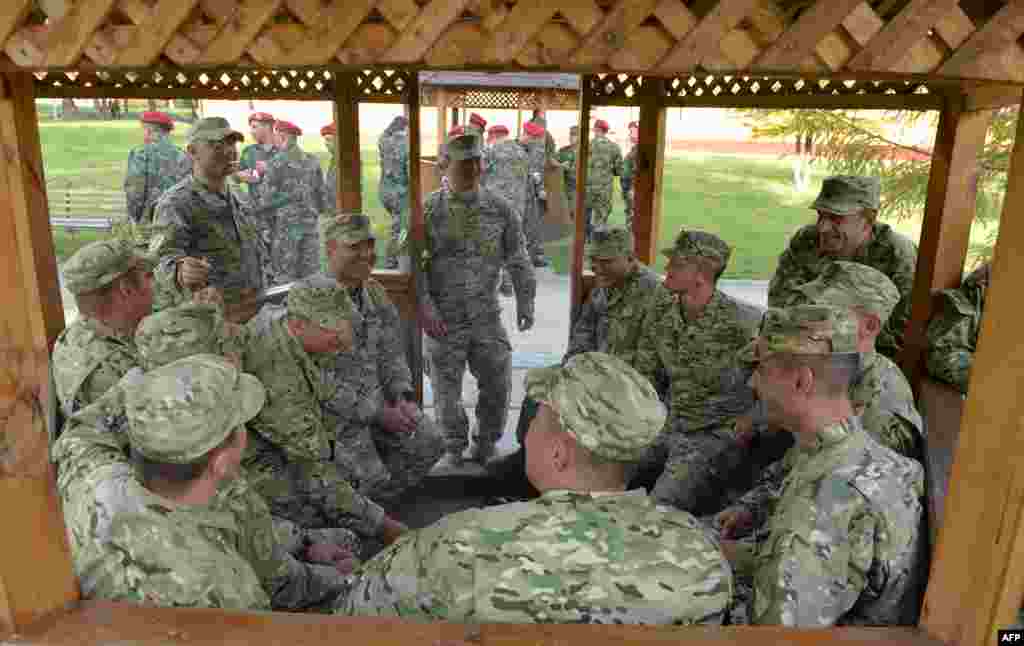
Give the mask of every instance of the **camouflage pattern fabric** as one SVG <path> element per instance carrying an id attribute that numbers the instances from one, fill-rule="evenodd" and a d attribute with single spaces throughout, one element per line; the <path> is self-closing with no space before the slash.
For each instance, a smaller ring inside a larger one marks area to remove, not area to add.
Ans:
<path id="1" fill-rule="evenodd" d="M 546 195 L 544 183 L 544 177 L 547 159 L 545 140 L 535 138 L 525 144 L 528 163 L 528 175 L 526 201 L 524 209 L 521 213 L 523 233 L 527 250 L 532 259 L 544 256 L 543 242 L 540 233 L 546 210 Z"/>
<path id="2" fill-rule="evenodd" d="M 934 378 L 953 385 L 966 395 L 985 302 L 986 284 L 979 282 L 965 281 L 960 288 L 942 290 L 942 309 L 931 321 L 927 329 L 928 349 L 926 363 L 929 374 Z"/>
<path id="3" fill-rule="evenodd" d="M 180 304 L 191 297 L 176 283 L 176 260 L 186 256 L 205 258 L 210 262 L 209 285 L 223 289 L 225 303 L 236 303 L 246 290 L 258 290 L 264 287 L 262 264 L 266 260 L 258 229 L 243 210 L 237 198 L 231 193 L 219 193 L 209 190 L 200 180 L 190 177 L 166 192 L 157 206 L 149 252 L 161 260 L 154 273 L 154 311 Z"/>
<path id="4" fill-rule="evenodd" d="M 902 346 L 903 332 L 909 317 L 909 299 L 916 267 L 917 249 L 914 243 L 885 224 L 875 223 L 870 239 L 850 261 L 873 267 L 890 278 L 899 291 L 901 298 L 876 342 L 878 351 L 894 359 Z M 813 280 L 832 259 L 819 256 L 817 250 L 817 227 L 809 224 L 794 235 L 787 248 L 780 257 L 778 267 L 772 278 L 769 289 L 768 304 L 772 307 L 785 307 L 802 301 L 803 297 L 796 288 Z"/>
<path id="5" fill-rule="evenodd" d="M 73 254 L 61 267 L 64 287 L 74 295 L 94 291 L 106 286 L 118 278 L 134 270 L 152 270 L 157 261 L 132 240 L 121 238 L 93 241 L 86 245 Z"/>
<path id="6" fill-rule="evenodd" d="M 689 513 L 658 508 L 640 491 L 600 494 L 548 491 L 538 500 L 465 511 L 449 516 L 427 528 L 406 535 L 363 567 L 338 613 L 365 616 L 393 616 L 424 621 L 548 623 L 719 624 L 732 592 L 731 571 L 715 542 Z"/>
<path id="7" fill-rule="evenodd" d="M 316 222 L 320 214 L 328 209 L 328 199 L 319 162 L 315 156 L 305 152 L 295 143 L 281 151 L 268 162 L 259 202 L 264 228 L 270 232 L 270 260 L 274 284 L 285 284 L 312 274 L 319 270 L 319 261 Z"/>
<path id="8" fill-rule="evenodd" d="M 563 164 L 564 185 L 569 205 L 570 213 L 575 214 L 576 184 L 576 161 L 578 150 L 578 146 L 574 145 L 570 145 L 562 147 L 558 151 L 556 157 L 559 163 Z"/>
<path id="9" fill-rule="evenodd" d="M 127 205 L 127 214 L 134 223 L 148 225 L 152 223 L 154 210 L 157 202 L 163 193 L 192 173 L 192 160 L 186 153 L 175 145 L 165 136 L 152 143 L 145 144 L 132 150 L 129 155 L 124 185 Z"/>
<path id="10" fill-rule="evenodd" d="M 636 165 L 637 149 L 639 148 L 634 144 L 623 160 L 622 173 L 620 180 L 620 187 L 622 191 L 626 224 L 629 229 L 632 230 L 633 219 L 634 215 L 634 180 Z"/>
<path id="11" fill-rule="evenodd" d="M 592 227 L 602 226 L 606 224 L 612 208 L 613 188 L 613 177 L 621 177 L 623 170 L 623 161 L 620 146 L 602 135 L 597 135 L 590 141 L 589 162 L 586 191 L 587 208 L 591 213 L 590 223 Z"/>
<path id="12" fill-rule="evenodd" d="M 265 144 L 254 143 L 245 147 L 240 154 L 239 163 L 239 170 L 244 171 L 249 171 L 257 169 L 257 162 L 262 162 L 267 163 L 277 154 L 277 150 L 274 145 L 269 143 Z M 263 181 L 264 177 L 260 177 L 259 181 L 251 182 L 247 184 L 250 197 L 254 203 L 258 203 L 261 197 L 261 193 L 265 185 Z"/>
<path id="13" fill-rule="evenodd" d="M 95 401 L 120 380 L 130 369 L 139 365 L 140 361 L 132 337 L 119 334 L 98 320 L 80 314 L 78 319 L 63 331 L 56 340 L 53 352 L 53 369 L 56 392 L 63 413 L 66 417 Z"/>
<path id="14" fill-rule="evenodd" d="M 546 119 L 542 117 L 531 117 L 530 122 L 538 124 L 545 129 L 544 136 L 544 151 L 545 157 L 553 157 L 556 153 L 557 146 L 553 137 L 547 127 Z"/>
<path id="15" fill-rule="evenodd" d="M 381 172 L 379 186 L 379 198 L 381 203 L 391 216 L 391 236 L 388 248 L 388 255 L 390 259 L 397 256 L 402 230 L 408 226 L 405 219 L 409 201 L 409 151 L 408 130 L 403 128 L 382 136 L 378 142 L 378 152 Z"/>
<path id="16" fill-rule="evenodd" d="M 529 177 L 528 157 L 524 148 L 517 142 L 510 139 L 505 139 L 488 148 L 484 156 L 484 167 L 483 184 L 492 192 L 505 200 L 516 215 L 522 218 L 525 212 Z"/>
<path id="17" fill-rule="evenodd" d="M 446 449 L 453 453 L 466 447 L 468 440 L 468 421 L 462 408 L 462 377 L 466 364 L 482 383 L 478 407 L 479 437 L 485 441 L 496 441 L 502 434 L 506 420 L 510 383 L 510 344 L 500 319 L 500 307 L 496 294 L 500 269 L 504 266 L 511 276 L 516 293 L 517 313 L 533 316 L 536 282 L 532 267 L 523 252 L 518 219 L 505 201 L 485 187 L 467 200 L 444 188 L 431 194 L 425 204 L 426 238 L 421 265 L 423 280 L 418 282 L 420 302 L 445 321 L 449 334 L 439 339 L 428 338 L 426 346 L 441 426 L 444 430 Z"/>

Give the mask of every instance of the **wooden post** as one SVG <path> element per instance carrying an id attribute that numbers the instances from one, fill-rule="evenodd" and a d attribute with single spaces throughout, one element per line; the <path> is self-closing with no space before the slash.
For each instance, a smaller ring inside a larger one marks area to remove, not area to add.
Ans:
<path id="1" fill-rule="evenodd" d="M 440 157 L 442 145 L 445 143 L 448 130 L 447 125 L 447 94 L 442 86 L 437 89 L 437 111 L 437 156 Z M 410 113 L 410 123 L 412 118 Z"/>
<path id="2" fill-rule="evenodd" d="M 577 151 L 575 233 L 572 250 L 571 275 L 571 296 L 570 329 L 576 318 L 583 301 L 582 279 L 584 250 L 586 239 L 586 186 L 588 170 L 590 139 L 590 120 L 591 100 L 590 85 L 593 77 L 586 75 L 581 78 L 580 101 L 579 142 Z"/>
<path id="3" fill-rule="evenodd" d="M 635 211 L 633 225 L 634 249 L 639 261 L 652 266 L 657 256 L 661 214 L 661 194 L 663 177 L 666 124 L 666 109 L 662 106 L 663 80 L 658 78 L 644 77 L 642 90 L 639 122 L 640 128 L 636 165 L 634 205 Z"/>
<path id="4" fill-rule="evenodd" d="M 516 132 L 515 136 L 518 140 L 522 133 L 522 110 L 520 106 L 517 110 L 517 119 Z"/>
<path id="5" fill-rule="evenodd" d="M 337 125 L 335 147 L 336 162 L 338 170 L 337 181 L 338 208 L 344 212 L 362 213 L 361 160 L 359 129 L 359 105 L 355 87 L 355 75 L 348 73 L 338 73 L 334 105 L 335 121 Z"/>
<path id="6" fill-rule="evenodd" d="M 916 391 L 923 371 L 923 356 L 927 349 L 926 330 L 932 311 L 932 291 L 959 285 L 968 248 L 971 225 L 975 215 L 977 160 L 993 115 L 993 110 L 964 111 L 964 97 L 951 95 L 941 113 L 932 155 L 930 176 L 913 290 L 911 295 L 910 316 L 904 335 L 904 344 L 899 363 Z"/>
<path id="7" fill-rule="evenodd" d="M 422 326 L 419 315 L 419 281 L 424 279 L 419 270 L 419 263 L 425 239 L 425 230 L 420 160 L 421 154 L 421 98 L 418 74 L 412 74 L 408 90 L 409 170 L 409 194 L 410 206 L 409 229 L 411 269 L 412 275 L 411 286 L 412 292 L 411 299 L 415 306 L 407 327 L 410 335 L 409 344 L 411 355 L 409 359 L 410 369 L 418 403 L 423 406 Z"/>
<path id="8" fill-rule="evenodd" d="M 1020 289 L 1024 281 L 1024 219 L 1016 216 L 1024 209 L 1024 120 L 1019 121 L 1008 177 L 1008 184 L 983 320 L 953 466 L 943 525 L 940 529 L 920 625 L 926 633 L 948 644 L 996 644 L 996 628 L 1010 625 L 1016 617 L 1024 594 L 1024 472 L 1019 463 L 1024 423 L 1024 338 L 1016 326 L 1022 311 Z"/>
<path id="9" fill-rule="evenodd" d="M 19 630 L 43 616 L 65 607 L 79 597 L 48 455 L 45 413 L 49 399 L 48 352 L 65 324 L 51 237 L 32 74 L 20 71 L 0 76 L 0 139 L 3 153 L 0 165 L 0 277 L 0 438 L 0 506 L 6 517 L 0 554 L 0 633 Z"/>

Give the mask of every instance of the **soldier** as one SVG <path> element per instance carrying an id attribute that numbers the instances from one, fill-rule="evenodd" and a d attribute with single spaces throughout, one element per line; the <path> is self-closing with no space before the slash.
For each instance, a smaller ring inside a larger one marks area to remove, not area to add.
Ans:
<path id="1" fill-rule="evenodd" d="M 534 109 L 531 117 L 530 122 L 535 124 L 544 130 L 545 144 L 545 157 L 550 158 L 556 155 L 556 144 L 554 139 L 547 127 L 546 118 L 546 111 L 542 109 Z"/>
<path id="2" fill-rule="evenodd" d="M 880 180 L 876 177 L 854 176 L 831 176 L 823 181 L 821 192 L 810 207 L 818 212 L 818 223 L 801 228 L 792 238 L 787 249 L 780 257 L 778 267 L 770 283 L 768 305 L 775 307 L 783 307 L 800 301 L 801 296 L 794 288 L 814 279 L 829 260 L 847 260 L 871 266 L 889 277 L 899 290 L 901 298 L 878 342 L 878 351 L 894 360 L 902 345 L 904 330 L 909 317 L 909 301 L 916 265 L 917 248 L 913 242 L 877 220 L 880 204 Z"/>
<path id="3" fill-rule="evenodd" d="M 264 287 L 262 264 L 265 260 L 258 229 L 243 210 L 238 200 L 227 188 L 226 179 L 232 173 L 237 156 L 235 146 L 243 136 L 231 128 L 225 118 L 209 117 L 197 121 L 190 129 L 188 151 L 193 160 L 193 174 L 165 193 L 157 206 L 149 253 L 160 258 L 154 274 L 156 280 L 154 304 L 157 310 L 186 302 L 194 291 L 209 285 L 222 289 L 229 320 L 242 323 L 252 317 L 258 306 L 245 300 Z"/>
<path id="4" fill-rule="evenodd" d="M 328 430 L 334 442 L 334 460 L 365 497 L 384 502 L 392 500 L 403 491 L 418 484 L 436 462 L 442 451 L 440 432 L 416 405 L 410 372 L 403 355 L 405 345 L 401 340 L 398 313 L 382 286 L 370 277 L 375 257 L 375 241 L 368 217 L 361 214 L 323 215 L 319 221 L 321 252 L 327 260 L 328 275 L 317 275 L 302 281 L 300 285 L 319 287 L 344 287 L 349 293 L 356 312 L 353 316 L 355 341 L 352 353 L 339 353 L 330 360 L 318 362 L 330 399 L 322 402 Z"/>
<path id="5" fill-rule="evenodd" d="M 785 309 L 769 308 L 757 338 L 742 354 L 755 367 L 751 382 L 764 406 L 769 423 L 792 432 L 797 445 L 790 449 L 792 471 L 768 525 L 768 540 L 757 543 L 752 555 L 749 547 L 730 542 L 724 546 L 738 576 L 753 576 L 752 623 L 812 627 L 841 624 L 914 625 L 919 607 L 919 586 L 924 582 L 921 496 L 925 495 L 921 465 L 880 445 L 863 428 L 848 395 L 860 371 L 856 322 L 848 309 L 808 304 Z"/>
<path id="6" fill-rule="evenodd" d="M 963 394 L 967 393 L 970 372 L 981 323 L 990 271 L 990 263 L 986 263 L 967 276 L 959 288 L 942 290 L 942 309 L 930 322 L 927 331 L 928 344 L 927 367 L 929 374 L 936 379 L 956 386 Z"/>
<path id="7" fill-rule="evenodd" d="M 151 258 L 138 252 L 128 241 L 114 239 L 90 243 L 75 253 L 63 266 L 64 287 L 74 295 L 80 316 L 58 336 L 53 351 L 53 370 L 57 396 L 63 413 L 67 416 L 94 401 L 120 380 L 126 372 L 138 364 L 138 357 L 132 337 L 139 322 L 150 313 L 153 303 L 152 269 L 154 264 Z"/>
<path id="8" fill-rule="evenodd" d="M 540 232 L 546 210 L 546 193 L 544 179 L 547 160 L 544 128 L 531 120 L 525 124 L 521 142 L 527 153 L 528 170 L 527 194 L 524 211 L 521 213 L 523 232 L 525 236 L 527 251 L 531 258 L 534 267 L 546 267 L 550 263 L 545 256 Z"/>
<path id="9" fill-rule="evenodd" d="M 481 166 L 479 140 L 470 134 L 450 140 L 448 147 L 450 185 L 429 195 L 424 210 L 426 237 L 421 266 L 423 280 L 418 283 L 421 320 L 427 336 L 424 353 L 429 356 L 432 383 L 440 422 L 445 436 L 446 466 L 461 466 L 468 441 L 469 424 L 462 403 L 462 383 L 466 364 L 479 383 L 476 440 L 471 459 L 482 462 L 491 457 L 505 427 L 510 385 L 510 342 L 501 321 L 500 308 L 496 295 L 499 269 L 503 266 L 510 272 L 516 290 L 518 330 L 524 331 L 533 327 L 536 280 L 522 249 L 518 219 L 506 201 L 480 185 Z"/>
<path id="10" fill-rule="evenodd" d="M 595 135 L 590 144 L 586 194 L 586 228 L 588 239 L 593 227 L 605 225 L 611 212 L 613 192 L 613 177 L 621 177 L 623 172 L 622 167 L 623 161 L 620 147 L 606 137 L 610 126 L 606 121 L 599 119 L 594 124 Z"/>
<path id="11" fill-rule="evenodd" d="M 407 227 L 405 216 L 409 200 L 409 162 L 408 119 L 400 115 L 395 117 L 382 134 L 378 142 L 378 150 L 380 165 L 379 199 L 391 217 L 391 236 L 387 249 L 385 268 L 398 269 L 398 253 L 403 227 Z"/>
<path id="12" fill-rule="evenodd" d="M 484 167 L 482 183 L 491 191 L 504 199 L 521 220 L 526 210 L 529 177 L 528 158 L 526 151 L 519 143 L 508 138 L 509 132 L 508 128 L 502 125 L 496 125 L 488 130 L 490 145 L 484 153 Z M 502 270 L 499 290 L 502 295 L 508 297 L 514 295 L 514 288 L 507 271 Z"/>
<path id="13" fill-rule="evenodd" d="M 557 153 L 557 160 L 563 167 L 564 182 L 565 190 L 567 195 L 570 212 L 575 218 L 576 182 L 577 174 L 576 161 L 578 150 L 579 126 L 572 126 L 570 129 L 570 144 L 559 149 Z"/>
<path id="14" fill-rule="evenodd" d="M 623 170 L 620 180 L 620 187 L 623 195 L 625 218 L 627 229 L 632 230 L 634 210 L 634 181 L 637 151 L 639 139 L 639 121 L 633 121 L 628 124 L 631 147 L 629 152 L 623 161 Z"/>
<path id="15" fill-rule="evenodd" d="M 528 434 L 527 475 L 543 496 L 538 500 L 460 512 L 406 537 L 365 565 L 338 611 L 353 615 L 382 615 L 423 620 L 530 623 L 720 624 L 732 592 L 731 572 L 715 541 L 689 513 L 658 507 L 641 491 L 626 491 L 625 466 L 640 455 L 662 426 L 667 415 L 652 386 L 621 359 L 600 353 L 583 353 L 561 367 L 530 370 L 526 379 L 527 392 L 542 404 Z"/>
<path id="16" fill-rule="evenodd" d="M 483 146 L 484 134 L 487 125 L 487 121 L 480 115 L 474 112 L 469 116 L 469 124 L 465 128 L 465 133 L 474 135 L 480 139 Z"/>
<path id="17" fill-rule="evenodd" d="M 317 158 L 301 149 L 296 141 L 303 131 L 291 122 L 279 120 L 273 125 L 278 154 L 268 162 L 259 205 L 268 223 L 265 227 L 271 231 L 270 259 L 274 284 L 285 284 L 315 273 L 320 269 L 317 250 L 316 223 L 318 215 L 329 208 L 322 172 Z"/>
<path id="18" fill-rule="evenodd" d="M 239 172 L 234 175 L 237 180 L 247 184 L 253 202 L 259 202 L 263 179 L 267 164 L 277 151 L 274 144 L 274 136 L 273 129 L 276 119 L 267 112 L 257 112 L 250 115 L 248 122 L 254 143 L 245 147 L 242 151 L 239 163 Z"/>
<path id="19" fill-rule="evenodd" d="M 678 235 L 673 246 L 662 251 L 669 259 L 663 289 L 658 290 L 644 318 L 632 365 L 655 384 L 663 374 L 669 379 L 671 420 L 641 465 L 645 469 L 666 465 L 651 493 L 656 500 L 696 513 L 703 513 L 713 508 L 732 474 L 740 448 L 732 431 L 734 419 L 753 408 L 752 392 L 746 387 L 729 387 L 724 378 L 735 362 L 736 353 L 752 339 L 759 315 L 756 309 L 733 299 L 717 289 L 717 282 L 727 265 L 731 252 L 729 245 L 713 234 L 683 229 Z"/>
<path id="20" fill-rule="evenodd" d="M 865 431 L 878 443 L 904 456 L 920 460 L 922 448 L 923 421 L 915 406 L 911 388 L 901 370 L 889 359 L 876 351 L 875 344 L 879 334 L 900 298 L 899 292 L 893 283 L 879 271 L 865 265 L 844 261 L 834 261 L 826 266 L 821 275 L 809 283 L 798 287 L 805 299 L 801 304 L 821 305 L 848 309 L 857 326 L 857 351 L 861 353 L 861 374 L 850 394 L 850 399 Z M 757 485 L 730 507 L 716 515 L 716 523 L 727 537 L 735 537 L 762 526 L 769 516 L 780 494 L 784 480 L 790 472 L 791 465 L 785 460 L 777 460 L 764 470 Z"/>
<path id="21" fill-rule="evenodd" d="M 337 156 L 335 148 L 336 140 L 336 123 L 333 122 L 321 128 L 320 134 L 324 139 L 325 146 L 329 154 L 328 168 L 325 174 L 325 182 L 326 210 L 329 211 L 338 208 L 337 199 Z"/>
<path id="22" fill-rule="evenodd" d="M 186 154 L 171 141 L 169 136 L 174 127 L 174 122 L 169 115 L 162 112 L 151 111 L 143 113 L 140 120 L 144 131 L 144 145 L 130 151 L 124 185 L 128 216 L 133 223 L 147 226 L 152 223 L 155 205 L 164 192 L 186 177 L 191 170 L 191 164 Z"/>

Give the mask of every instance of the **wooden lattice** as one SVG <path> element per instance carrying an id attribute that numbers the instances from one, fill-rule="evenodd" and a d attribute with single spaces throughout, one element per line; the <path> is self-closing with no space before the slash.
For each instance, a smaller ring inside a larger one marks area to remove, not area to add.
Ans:
<path id="1" fill-rule="evenodd" d="M 529 109 L 540 108 L 562 110 L 576 110 L 579 106 L 578 93 L 570 90 L 550 89 L 513 89 L 482 88 L 478 89 L 447 89 L 446 104 L 451 107 L 478 109 Z M 425 105 L 432 104 L 425 101 Z"/>
<path id="2" fill-rule="evenodd" d="M 715 106 L 730 105 L 738 107 L 760 105 L 766 107 L 789 104 L 800 105 L 812 105 L 815 99 L 823 106 L 871 107 L 874 103 L 893 104 L 910 109 L 941 108 L 943 97 L 922 81 L 807 80 L 789 78 L 714 76 L 708 75 L 672 78 L 665 81 L 663 104 L 669 106 Z"/>

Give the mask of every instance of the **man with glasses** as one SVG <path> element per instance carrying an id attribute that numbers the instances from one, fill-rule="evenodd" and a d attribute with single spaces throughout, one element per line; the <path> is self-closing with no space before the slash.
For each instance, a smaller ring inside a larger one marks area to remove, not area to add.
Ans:
<path id="1" fill-rule="evenodd" d="M 228 188 L 226 180 L 237 168 L 237 143 L 244 138 L 221 117 L 208 117 L 195 122 L 188 135 L 188 151 L 193 160 L 193 174 L 165 193 L 157 207 L 149 253 L 160 258 L 155 272 L 156 284 L 155 309 L 161 309 L 188 301 L 192 293 L 209 285 L 223 290 L 228 318 L 234 322 L 245 322 L 254 315 L 258 307 L 250 297 L 264 287 L 263 264 L 266 260 L 258 229 L 243 211 L 241 204 Z"/>
<path id="2" fill-rule="evenodd" d="M 865 264 L 882 272 L 897 286 L 901 297 L 878 341 L 878 351 L 894 360 L 902 346 L 904 332 L 909 316 L 909 302 L 917 260 L 917 248 L 913 242 L 890 227 L 877 221 L 880 207 L 880 180 L 876 177 L 842 175 L 825 178 L 817 198 L 810 207 L 818 212 L 818 224 L 805 226 L 794 235 L 787 249 L 780 257 L 778 267 L 770 283 L 768 305 L 781 308 L 801 301 L 801 296 L 796 287 L 814 279 L 830 260 L 844 260 Z"/>

